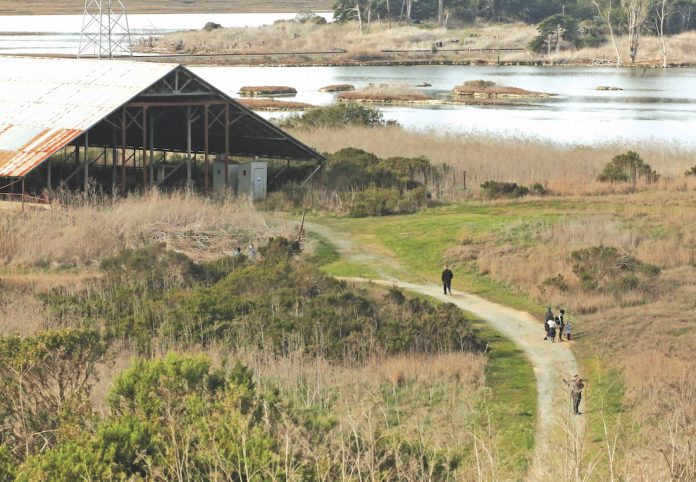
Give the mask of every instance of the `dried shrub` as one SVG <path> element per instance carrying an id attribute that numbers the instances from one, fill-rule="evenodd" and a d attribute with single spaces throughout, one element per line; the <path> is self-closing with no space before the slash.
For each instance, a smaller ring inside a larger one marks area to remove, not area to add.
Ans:
<path id="1" fill-rule="evenodd" d="M 590 291 L 596 291 L 607 290 L 616 294 L 621 294 L 634 290 L 649 290 L 654 280 L 660 273 L 660 269 L 656 266 L 643 262 L 628 254 L 621 252 L 616 247 L 602 246 L 581 249 L 571 252 L 569 259 L 573 272 L 579 279 L 583 289 Z"/>

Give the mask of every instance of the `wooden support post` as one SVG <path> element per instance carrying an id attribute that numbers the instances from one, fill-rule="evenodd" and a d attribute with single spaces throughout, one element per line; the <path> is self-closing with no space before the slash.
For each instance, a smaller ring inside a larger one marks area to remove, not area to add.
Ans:
<path id="1" fill-rule="evenodd" d="M 191 160 L 192 152 L 192 115 L 191 106 L 189 105 L 186 112 L 187 138 L 187 157 L 186 161 L 187 165 L 187 190 L 190 191 L 192 190 L 192 158 Z"/>
<path id="2" fill-rule="evenodd" d="M 142 160 L 143 182 L 143 190 L 146 190 L 148 177 L 147 174 L 148 161 L 147 156 L 147 107 L 144 106 L 142 109 L 142 146 Z"/>
<path id="3" fill-rule="evenodd" d="M 49 158 L 47 162 L 47 168 L 46 187 L 49 191 L 50 190 L 52 186 L 52 178 L 51 180 L 52 174 L 52 160 Z"/>
<path id="4" fill-rule="evenodd" d="M 24 207 L 25 185 L 25 179 L 26 178 L 22 177 L 21 189 L 21 199 L 22 211 L 24 211 Z"/>
<path id="5" fill-rule="evenodd" d="M 85 131 L 85 140 L 83 160 L 84 180 L 84 189 L 87 193 L 89 186 L 89 159 L 88 155 L 89 141 L 89 131 Z"/>
<path id="6" fill-rule="evenodd" d="M 209 118 L 208 120 L 209 112 L 209 108 L 207 104 L 204 108 L 204 194 L 209 195 Z"/>
<path id="7" fill-rule="evenodd" d="M 229 104 L 225 104 L 225 117 L 224 122 L 225 126 L 224 139 L 225 145 L 224 160 L 225 164 L 224 171 L 225 180 L 224 184 L 226 192 L 230 190 L 229 180 L 229 150 L 230 135 L 229 130 L 230 126 L 229 117 Z"/>
<path id="8" fill-rule="evenodd" d="M 152 185 L 154 180 L 154 167 L 153 163 L 154 155 L 154 130 L 155 118 L 152 114 L 149 119 L 150 123 L 149 132 L 149 161 L 150 159 L 149 167 L 150 185 Z"/>
<path id="9" fill-rule="evenodd" d="M 117 127 L 114 125 L 112 129 L 112 174 L 112 189 L 111 193 L 114 194 L 116 190 L 117 176 Z"/>
<path id="10" fill-rule="evenodd" d="M 124 106 L 121 113 L 121 183 L 122 195 L 126 195 L 126 151 L 127 133 L 126 114 L 126 110 Z"/>

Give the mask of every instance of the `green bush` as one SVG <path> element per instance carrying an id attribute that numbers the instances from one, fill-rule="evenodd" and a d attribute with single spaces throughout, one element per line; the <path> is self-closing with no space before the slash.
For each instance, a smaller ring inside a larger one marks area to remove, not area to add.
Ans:
<path id="1" fill-rule="evenodd" d="M 253 346 L 282 353 L 294 346 L 302 346 L 307 353 L 339 359 L 349 356 L 355 359 L 367 357 L 377 347 L 387 353 L 394 353 L 402 350 L 445 349 L 467 350 L 480 348 L 469 335 L 469 326 L 465 317 L 451 318 L 449 325 L 438 325 L 433 319 L 437 318 L 437 312 L 432 305 L 417 311 L 402 310 L 395 314 L 390 311 L 397 303 L 376 299 L 363 290 L 347 287 L 342 283 L 325 275 L 307 260 L 297 258 L 299 247 L 297 242 L 275 238 L 261 252 L 264 257 L 260 262 L 242 264 L 215 283 L 182 284 L 162 291 L 142 289 L 137 279 L 104 276 L 100 288 L 75 294 L 55 293 L 44 298 L 54 317 L 65 323 L 97 327 L 109 338 L 129 341 L 142 354 L 152 354 L 152 347 L 176 341 L 179 346 L 186 346 L 222 342 L 236 347 Z M 390 318 L 404 333 L 396 345 L 384 325 L 375 320 Z M 153 271 L 170 267 L 170 260 L 164 255 L 157 257 L 164 266 L 152 265 Z M 427 318 L 427 325 L 440 326 L 440 330 L 419 332 L 416 328 L 424 324 Z M 396 209 L 404 211 L 404 199 L 396 199 Z"/>
<path id="2" fill-rule="evenodd" d="M 350 208 L 350 216 L 355 217 L 378 216 L 412 213 L 417 211 L 427 204 L 427 196 L 425 190 L 421 188 L 410 190 L 403 193 L 396 189 L 388 189 L 373 187 L 360 192 L 356 194 Z"/>
<path id="3" fill-rule="evenodd" d="M 632 182 L 634 183 L 641 179 L 650 184 L 655 182 L 659 179 L 659 175 L 653 170 L 650 165 L 645 163 L 635 151 L 627 151 L 626 153 L 615 156 L 604 168 L 602 172 L 597 178 L 599 182 Z"/>
<path id="4" fill-rule="evenodd" d="M 696 165 L 685 171 L 685 176 L 687 177 L 692 176 L 696 177 Z"/>
<path id="5" fill-rule="evenodd" d="M 568 283 L 563 275 L 559 273 L 559 274 L 547 278 L 539 284 L 538 289 L 543 293 L 546 289 L 550 288 L 554 288 L 562 292 L 568 291 L 569 287 Z"/>
<path id="6" fill-rule="evenodd" d="M 529 194 L 529 189 L 526 187 L 513 182 L 503 182 L 490 180 L 481 184 L 484 196 L 490 199 L 509 198 L 518 198 Z"/>
<path id="7" fill-rule="evenodd" d="M 55 331 L 46 331 L 29 337 L 10 336 L 0 337 L 0 413 L 3 423 L 0 429 L 0 439 L 13 455 L 20 458 L 41 451 L 43 447 L 53 445 L 59 436 L 58 430 L 66 415 L 66 411 L 78 415 L 77 423 L 87 423 L 91 415 L 89 400 L 92 386 L 96 380 L 96 365 L 103 360 L 106 350 L 106 345 L 94 330 L 67 329 Z M 4 450 L 0 455 L 0 467 L 3 458 L 9 454 Z"/>
<path id="8" fill-rule="evenodd" d="M 616 247 L 597 246 L 573 251 L 569 259 L 573 272 L 580 281 L 583 289 L 591 291 L 607 290 L 617 295 L 633 290 L 651 291 L 653 285 L 653 281 L 660 273 L 660 269 L 653 265 L 645 263 L 630 255 L 620 252 Z"/>
<path id="9" fill-rule="evenodd" d="M 311 129 L 314 128 L 330 128 L 350 126 L 365 126 L 374 127 L 385 126 L 389 124 L 384 118 L 383 114 L 379 109 L 354 103 L 340 103 L 324 107 L 320 107 L 306 111 L 303 115 L 290 115 L 279 123 L 282 127 L 301 128 Z"/>

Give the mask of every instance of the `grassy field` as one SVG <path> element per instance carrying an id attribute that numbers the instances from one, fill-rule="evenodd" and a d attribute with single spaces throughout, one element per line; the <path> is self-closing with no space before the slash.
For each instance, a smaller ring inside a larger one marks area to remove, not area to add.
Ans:
<path id="1" fill-rule="evenodd" d="M 676 192 L 653 190 L 636 194 L 520 201 L 488 202 L 475 201 L 433 209 L 415 215 L 354 220 L 330 218 L 321 221 L 354 237 L 359 245 L 377 246 L 412 270 L 413 279 L 436 282 L 443 262 L 454 266 L 456 287 L 541 316 L 545 306 L 565 307 L 574 326 L 574 349 L 590 382 L 586 396 L 589 429 L 582 454 L 591 480 L 607 480 L 612 477 L 687 480 L 695 475 L 693 446 L 688 442 L 696 432 L 694 364 L 690 349 L 696 341 L 696 332 L 691 324 L 696 274 L 696 200 L 692 191 Z M 572 252 L 595 246 L 612 246 L 638 263 L 648 263 L 660 269 L 658 277 L 623 288 L 590 289 L 583 286 L 572 268 Z M 559 274 L 564 277 L 567 287 L 544 283 Z M 326 265 L 328 271 L 338 273 L 347 268 L 335 261 Z M 355 265 L 348 272 L 361 275 Z"/>
<path id="2" fill-rule="evenodd" d="M 126 3 L 129 13 L 203 13 L 207 12 L 222 13 L 297 12 L 305 9 L 322 10 L 330 10 L 333 3 L 322 0 L 286 0 L 274 2 L 255 1 L 249 2 L 222 0 L 161 0 L 157 1 L 143 0 L 128 0 Z M 13 0 L 5 0 L 0 5 L 0 15 L 37 15 L 80 14 L 84 7 L 84 2 L 80 0 L 69 0 L 58 2 L 43 0 L 29 2 Z"/>

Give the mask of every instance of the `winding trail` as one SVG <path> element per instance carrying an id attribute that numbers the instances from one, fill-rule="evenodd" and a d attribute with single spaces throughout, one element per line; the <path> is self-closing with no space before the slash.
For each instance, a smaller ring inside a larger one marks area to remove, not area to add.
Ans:
<path id="1" fill-rule="evenodd" d="M 432 297 L 443 302 L 450 302 L 484 320 L 502 334 L 510 339 L 523 351 L 533 367 L 536 379 L 538 408 L 534 447 L 527 479 L 531 481 L 548 480 L 550 473 L 559 474 L 569 469 L 561 465 L 558 443 L 564 443 L 572 451 L 581 452 L 585 417 L 571 415 L 569 397 L 560 379 L 579 372 L 577 362 L 569 346 L 572 342 L 554 343 L 543 340 L 543 324 L 528 313 L 497 304 L 475 295 L 454 289 L 452 295 L 444 295 L 440 285 L 411 283 L 384 273 L 384 279 L 343 278 L 347 281 L 365 282 L 398 287 Z M 374 261 L 369 266 L 381 273 L 378 266 L 388 262 L 391 272 L 399 273 L 405 271 L 397 260 L 385 259 L 384 254 L 373 254 L 363 245 L 359 248 L 352 243 L 349 235 L 320 224 L 308 223 L 308 229 L 322 236 L 332 243 L 343 258 L 360 263 Z"/>

